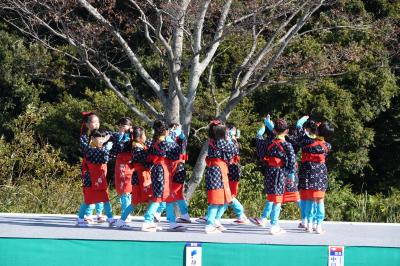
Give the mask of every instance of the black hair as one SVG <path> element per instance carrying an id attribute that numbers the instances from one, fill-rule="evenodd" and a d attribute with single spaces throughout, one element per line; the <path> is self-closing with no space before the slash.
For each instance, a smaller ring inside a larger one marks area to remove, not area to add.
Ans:
<path id="1" fill-rule="evenodd" d="M 108 134 L 103 130 L 97 129 L 95 129 L 91 132 L 90 137 L 94 138 L 99 137 L 104 137 Z"/>
<path id="2" fill-rule="evenodd" d="M 274 125 L 274 130 L 275 130 L 277 134 L 281 134 L 282 133 L 289 128 L 288 123 L 283 119 L 279 118 L 275 120 Z"/>
<path id="3" fill-rule="evenodd" d="M 90 129 L 85 125 L 91 121 L 91 117 L 95 116 L 98 117 L 96 113 L 92 112 L 82 112 L 82 117 L 81 126 L 80 135 L 86 134 L 86 132 Z"/>
<path id="4" fill-rule="evenodd" d="M 324 137 L 324 138 L 328 138 L 333 135 L 334 131 L 333 125 L 332 127 L 328 122 L 322 122 L 318 127 L 318 135 Z"/>
<path id="5" fill-rule="evenodd" d="M 117 124 L 120 126 L 126 126 L 124 125 L 131 126 L 132 126 L 132 120 L 128 117 L 123 117 L 119 119 Z"/>
<path id="6" fill-rule="evenodd" d="M 146 130 L 142 127 L 137 126 L 133 127 L 132 132 L 132 137 L 133 141 L 138 142 L 138 139 L 142 137 L 144 135 L 145 131 Z"/>
<path id="7" fill-rule="evenodd" d="M 160 120 L 156 120 L 153 124 L 153 128 L 154 132 L 153 137 L 153 141 L 157 141 L 164 133 L 164 132 L 168 130 L 168 127 L 166 121 L 164 120 L 158 119 Z"/>
<path id="8" fill-rule="evenodd" d="M 304 123 L 303 127 L 306 129 L 308 129 L 309 133 L 313 134 L 317 134 L 318 132 L 318 125 L 316 121 L 309 119 Z"/>
<path id="9" fill-rule="evenodd" d="M 234 128 L 236 128 L 235 124 L 230 122 L 228 122 L 225 124 L 228 130 L 230 130 Z"/>
<path id="10" fill-rule="evenodd" d="M 173 127 L 177 127 L 180 125 L 177 123 L 170 123 L 168 127 L 170 129 L 175 128 Z"/>
<path id="11" fill-rule="evenodd" d="M 223 139 L 226 137 L 226 127 L 223 123 L 218 121 L 218 123 L 214 122 L 212 122 L 209 126 L 209 130 L 208 135 L 210 139 L 216 140 Z"/>

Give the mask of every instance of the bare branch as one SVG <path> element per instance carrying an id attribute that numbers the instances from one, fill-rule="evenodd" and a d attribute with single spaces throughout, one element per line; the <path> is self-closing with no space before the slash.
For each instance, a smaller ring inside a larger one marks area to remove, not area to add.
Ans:
<path id="1" fill-rule="evenodd" d="M 139 59 L 130 47 L 126 41 L 121 35 L 111 24 L 111 23 L 104 18 L 88 1 L 84 0 L 78 0 L 79 3 L 94 17 L 104 26 L 109 30 L 111 34 L 115 37 L 120 44 L 138 73 L 153 90 L 164 105 L 167 106 L 167 100 L 164 95 L 159 85 L 149 74 L 141 63 Z"/>
<path id="2" fill-rule="evenodd" d="M 97 68 L 87 59 L 86 58 L 85 63 L 88 66 L 92 73 L 101 78 L 107 85 L 110 89 L 114 91 L 114 92 L 121 101 L 133 112 L 141 119 L 147 123 L 148 125 L 152 125 L 152 120 L 146 115 L 134 106 L 131 103 L 128 98 L 127 98 L 112 84 L 111 80 L 105 73 L 101 71 Z"/>
<path id="3" fill-rule="evenodd" d="M 124 85 L 123 83 L 122 85 L 127 88 L 129 92 L 131 92 L 134 97 L 138 101 L 147 108 L 147 109 L 153 116 L 157 118 L 161 118 L 162 116 L 152 105 L 139 94 L 138 90 L 133 88 L 130 78 L 122 71 L 116 66 L 110 62 L 107 62 L 110 67 L 121 76 L 122 76 L 125 81 Z"/>
<path id="4" fill-rule="evenodd" d="M 265 68 L 262 73 L 257 79 L 257 81 L 246 90 L 241 90 L 248 86 L 248 78 L 246 83 L 241 82 L 244 84 L 232 91 L 230 98 L 228 102 L 223 111 L 218 118 L 224 121 L 228 118 L 231 112 L 243 98 L 255 91 L 259 87 L 261 83 L 263 83 L 265 78 L 268 74 L 277 60 L 289 43 L 302 27 L 313 13 L 320 8 L 324 1 L 322 0 L 312 9 L 307 10 L 297 21 L 295 25 L 293 25 L 279 41 L 280 47 L 276 50 Z"/>

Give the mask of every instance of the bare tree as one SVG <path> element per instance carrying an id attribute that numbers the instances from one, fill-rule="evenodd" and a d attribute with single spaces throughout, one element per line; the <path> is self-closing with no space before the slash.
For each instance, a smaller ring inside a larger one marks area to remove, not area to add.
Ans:
<path id="1" fill-rule="evenodd" d="M 77 64 L 78 68 L 84 67 L 101 80 L 126 104 L 133 113 L 150 125 L 154 118 L 164 117 L 171 122 L 180 122 L 188 136 L 191 131 L 191 124 L 196 95 L 203 76 L 209 82 L 213 74 L 212 63 L 222 42 L 229 38 L 246 38 L 250 46 L 239 67 L 233 71 L 233 80 L 230 91 L 226 98 L 219 103 L 212 90 L 214 102 L 217 107 L 216 118 L 225 121 L 238 104 L 261 86 L 273 82 L 270 77 L 278 60 L 290 42 L 301 35 L 300 31 L 318 9 L 324 4 L 324 0 L 289 1 L 277 0 L 254 0 L 244 1 L 222 0 L 171 0 L 167 1 L 145 0 L 136 1 L 132 0 L 121 1 L 113 0 L 3 0 L 0 5 L 4 20 L 37 42 L 52 50 L 63 54 Z M 205 168 L 206 144 L 203 144 L 186 191 L 189 199 L 200 182 Z M 151 48 L 154 56 L 160 63 L 157 71 L 145 64 L 145 59 L 139 55 L 141 49 Z M 150 89 L 157 100 L 150 101 L 137 86 L 132 85 L 133 74 L 139 75 L 144 82 L 145 90 Z M 147 47 L 137 47 L 139 35 L 147 41 Z M 64 42 L 74 48 L 75 53 L 59 47 Z"/>

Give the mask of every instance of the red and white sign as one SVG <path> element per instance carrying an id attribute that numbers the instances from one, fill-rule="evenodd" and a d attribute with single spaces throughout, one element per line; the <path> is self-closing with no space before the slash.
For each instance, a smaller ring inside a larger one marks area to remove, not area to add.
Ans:
<path id="1" fill-rule="evenodd" d="M 329 246 L 328 249 L 329 256 L 328 261 L 328 266 L 344 266 L 344 246 Z"/>

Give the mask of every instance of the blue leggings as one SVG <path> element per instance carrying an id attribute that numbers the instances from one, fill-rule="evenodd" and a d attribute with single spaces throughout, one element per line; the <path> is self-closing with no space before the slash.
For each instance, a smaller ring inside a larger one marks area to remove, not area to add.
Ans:
<path id="1" fill-rule="evenodd" d="M 236 215 L 239 219 L 243 217 L 244 215 L 244 209 L 242 205 L 236 198 L 232 198 L 232 203 L 228 204 L 224 204 L 220 209 L 219 207 L 217 214 L 215 218 L 216 220 L 220 220 L 222 217 L 227 208 L 230 207 L 233 209 Z"/>
<path id="2" fill-rule="evenodd" d="M 130 193 L 127 193 L 123 194 L 119 196 L 119 200 L 121 205 L 121 213 L 124 213 L 125 209 L 130 205 L 131 201 L 131 195 Z"/>
<path id="3" fill-rule="evenodd" d="M 131 204 L 129 204 L 125 209 L 123 212 L 121 216 L 121 220 L 125 221 L 130 214 L 135 210 L 135 206 Z"/>
<path id="4" fill-rule="evenodd" d="M 228 205 L 224 204 L 225 205 L 220 205 L 210 204 L 209 206 L 208 204 L 207 219 L 207 225 L 214 225 L 216 219 L 217 221 L 218 217 L 222 217 L 222 216 L 226 209 Z"/>
<path id="5" fill-rule="evenodd" d="M 305 216 L 309 224 L 310 223 L 314 223 L 316 221 L 318 225 L 319 224 L 322 222 L 325 216 L 324 203 L 318 203 L 312 200 L 308 200 L 304 202 L 305 210 Z"/>
<path id="6" fill-rule="evenodd" d="M 271 217 L 271 222 L 270 220 L 271 225 L 276 225 L 278 224 L 281 208 L 281 204 L 279 203 L 274 203 L 272 208 Z"/>
<path id="7" fill-rule="evenodd" d="M 305 220 L 307 218 L 306 207 L 307 201 L 305 200 L 300 200 L 299 204 L 300 210 L 300 212 L 301 220 Z"/>
<path id="8" fill-rule="evenodd" d="M 163 213 L 166 208 L 166 202 L 162 202 L 158 204 L 160 205 L 159 206 L 156 211 L 156 212 L 161 214 L 162 213 Z"/>
<path id="9" fill-rule="evenodd" d="M 188 214 L 188 208 L 187 204 L 185 200 L 179 200 L 175 202 L 177 204 L 181 214 L 182 215 Z M 165 202 L 161 202 L 156 212 L 161 214 L 166 209 L 167 205 Z"/>
<path id="10" fill-rule="evenodd" d="M 237 217 L 237 218 L 241 219 L 240 218 L 244 217 L 244 208 L 240 202 L 235 197 L 233 198 L 232 199 L 232 203 L 228 205 L 233 209 L 233 210 Z"/>
<path id="11" fill-rule="evenodd" d="M 158 210 L 160 206 L 160 203 L 156 202 L 151 202 L 153 203 L 150 203 L 146 211 L 144 216 L 145 222 L 150 223 L 152 223 L 154 220 L 154 214 L 159 211 Z M 176 219 L 174 208 L 175 202 L 170 202 L 172 203 L 166 203 L 167 220 L 171 223 L 175 223 Z"/>
<path id="12" fill-rule="evenodd" d="M 86 210 L 85 215 L 88 216 L 92 215 L 94 210 L 96 210 L 96 213 L 99 217 L 102 213 L 104 208 L 104 205 L 101 201 L 100 203 L 92 204 L 90 204 L 88 208 Z"/>
<path id="13" fill-rule="evenodd" d="M 274 203 L 267 200 L 265 204 L 265 206 L 263 210 L 262 217 L 262 218 L 267 219 L 268 219 L 271 214 L 273 207 Z"/>
<path id="14" fill-rule="evenodd" d="M 316 203 L 316 219 L 317 225 L 321 224 L 325 217 L 325 211 L 324 202 L 318 202 L 320 203 Z"/>
<path id="15" fill-rule="evenodd" d="M 81 219 L 83 219 L 85 215 L 86 214 L 88 209 L 89 209 L 90 205 L 83 203 L 80 206 L 78 217 Z M 107 218 L 113 218 L 112 208 L 110 202 L 105 202 L 104 205 L 104 207 Z"/>

